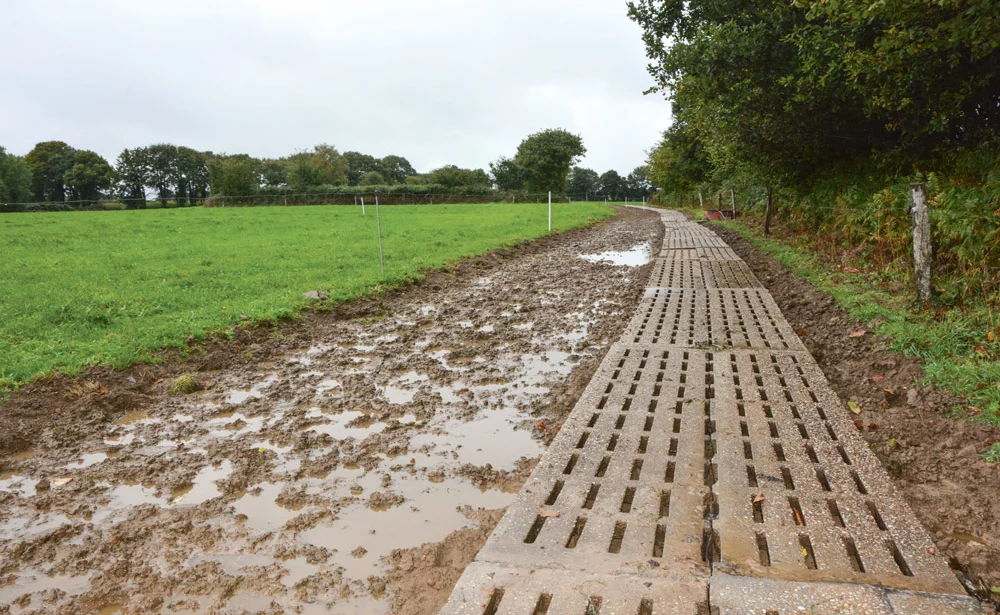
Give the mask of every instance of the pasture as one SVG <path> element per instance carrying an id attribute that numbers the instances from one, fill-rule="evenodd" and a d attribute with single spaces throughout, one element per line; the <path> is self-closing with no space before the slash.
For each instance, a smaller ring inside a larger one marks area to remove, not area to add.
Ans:
<path id="1" fill-rule="evenodd" d="M 387 206 L 381 209 L 386 274 L 380 274 L 375 209 L 344 206 L 167 209 L 147 211 L 12 214 L 0 216 L 0 387 L 12 388 L 36 376 L 57 372 L 75 373 L 87 365 L 108 364 L 119 367 L 151 359 L 158 349 L 184 347 L 191 336 L 198 340 L 238 322 L 291 317 L 310 302 L 301 295 L 312 289 L 327 291 L 333 301 L 343 302 L 420 277 L 422 271 L 501 247 L 547 234 L 547 206 L 536 204 Z M 603 203 L 553 204 L 553 231 L 584 226 L 613 214 Z"/>

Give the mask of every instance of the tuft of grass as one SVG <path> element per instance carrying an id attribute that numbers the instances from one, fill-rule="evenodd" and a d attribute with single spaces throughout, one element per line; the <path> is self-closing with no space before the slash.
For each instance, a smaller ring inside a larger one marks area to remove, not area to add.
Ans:
<path id="1" fill-rule="evenodd" d="M 532 204 L 461 205 L 392 206 L 380 208 L 386 276 L 380 272 L 377 224 L 374 209 L 348 206 L 159 209 L 152 211 L 123 211 L 7 214 L 0 217 L 3 251 L 0 272 L 0 388 L 13 388 L 37 376 L 60 372 L 73 374 L 88 365 L 107 364 L 118 368 L 154 359 L 157 349 L 186 348 L 190 339 L 200 340 L 211 334 L 232 336 L 234 323 L 275 321 L 292 317 L 311 303 L 301 293 L 318 288 L 330 294 L 330 305 L 365 296 L 420 278 L 426 270 L 547 234 L 547 205 Z M 553 231 L 563 231 L 609 217 L 614 213 L 602 203 L 553 204 Z"/>
<path id="2" fill-rule="evenodd" d="M 182 375 L 172 380 L 169 385 L 168 392 L 173 395 L 190 394 L 199 390 L 200 386 L 197 380 L 192 375 Z"/>
<path id="3" fill-rule="evenodd" d="M 983 454 L 984 458 L 988 461 L 992 463 L 1000 463 L 1000 441 L 990 446 Z"/>
<path id="4" fill-rule="evenodd" d="M 986 301 L 970 302 L 959 309 L 923 309 L 914 302 L 912 289 L 905 273 L 891 269 L 863 271 L 865 265 L 831 268 L 829 260 L 810 250 L 806 240 L 769 238 L 740 222 L 718 222 L 740 234 L 820 290 L 830 295 L 853 318 L 868 325 L 873 333 L 889 337 L 892 351 L 921 359 L 924 364 L 924 384 L 935 386 L 966 400 L 971 418 L 1000 426 L 1000 332 L 995 330 L 993 313 Z"/>

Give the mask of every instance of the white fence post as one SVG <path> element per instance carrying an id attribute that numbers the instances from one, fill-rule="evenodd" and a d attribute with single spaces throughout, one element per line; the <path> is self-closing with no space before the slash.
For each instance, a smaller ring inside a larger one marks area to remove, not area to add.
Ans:
<path id="1" fill-rule="evenodd" d="M 385 274 L 384 258 L 381 229 L 380 220 L 379 203 L 378 194 L 376 193 L 375 201 L 376 205 L 376 211 L 378 235 L 380 260 L 382 277 L 384 278 Z"/>
<path id="2" fill-rule="evenodd" d="M 548 230 L 551 234 L 552 228 L 552 194 L 550 190 L 548 193 Z"/>

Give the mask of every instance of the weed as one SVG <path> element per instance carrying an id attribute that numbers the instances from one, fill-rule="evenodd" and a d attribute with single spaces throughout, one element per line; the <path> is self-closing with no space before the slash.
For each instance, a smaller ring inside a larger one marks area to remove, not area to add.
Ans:
<path id="1" fill-rule="evenodd" d="M 190 375 L 182 375 L 172 380 L 169 385 L 168 392 L 173 395 L 189 394 L 199 390 L 200 386 L 196 379 Z"/>
<path id="2" fill-rule="evenodd" d="M 992 445 L 983 453 L 983 457 L 988 461 L 992 463 L 1000 463 L 1000 441 Z"/>

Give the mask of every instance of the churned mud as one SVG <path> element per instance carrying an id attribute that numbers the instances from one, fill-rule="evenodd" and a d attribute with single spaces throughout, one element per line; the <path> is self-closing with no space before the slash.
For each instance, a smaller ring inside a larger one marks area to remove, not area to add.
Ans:
<path id="1" fill-rule="evenodd" d="M 873 327 L 854 321 L 827 296 L 736 233 L 713 224 L 712 229 L 726 240 L 754 271 L 771 292 L 786 317 L 817 360 L 831 384 L 843 401 L 853 401 L 860 409 L 856 423 L 892 477 L 911 508 L 934 539 L 938 549 L 951 559 L 952 565 L 970 593 L 996 606 L 1000 597 L 989 589 L 1000 587 L 1000 465 L 987 461 L 979 454 L 1000 438 L 1000 431 L 991 426 L 954 417 L 954 410 L 968 405 L 942 390 L 918 385 L 924 374 L 919 360 L 888 351 L 888 340 L 866 335 L 850 337 L 856 331 Z"/>
<path id="2" fill-rule="evenodd" d="M 641 293 L 652 246 L 659 245 L 662 232 L 656 214 L 624 209 L 609 222 L 472 259 L 377 300 L 358 302 L 270 328 L 236 328 L 234 340 L 204 344 L 185 359 L 167 353 L 164 365 L 142 366 L 123 372 L 97 367 L 80 376 L 31 383 L 0 406 L 0 614 L 368 613 L 432 614 L 441 606 L 467 563 L 474 557 L 627 320 Z"/>

